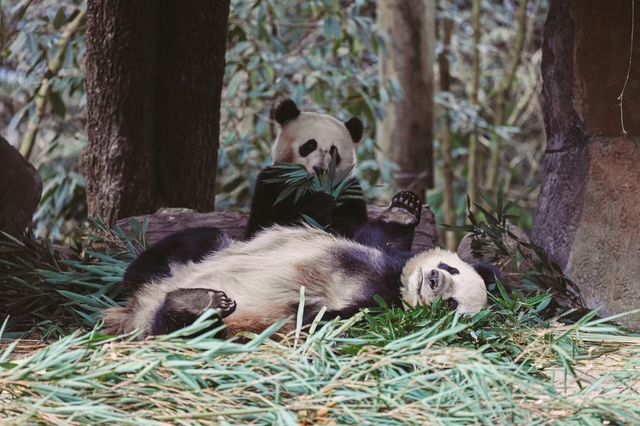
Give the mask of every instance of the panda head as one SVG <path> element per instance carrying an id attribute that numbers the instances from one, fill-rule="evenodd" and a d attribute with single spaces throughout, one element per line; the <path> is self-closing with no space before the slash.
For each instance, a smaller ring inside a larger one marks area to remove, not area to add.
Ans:
<path id="1" fill-rule="evenodd" d="M 481 263 L 473 266 L 459 258 L 457 254 L 447 250 L 436 248 L 417 255 L 408 261 L 403 270 L 401 279 L 403 300 L 411 307 L 428 304 L 439 298 L 446 301 L 458 312 L 464 314 L 475 314 L 484 308 L 487 303 L 487 286 L 495 281 L 495 277 L 500 275 L 499 271 L 491 265 Z"/>
<path id="2" fill-rule="evenodd" d="M 302 166 L 311 174 L 318 174 L 328 169 L 333 154 L 336 156 L 336 176 L 344 177 L 348 174 L 356 163 L 355 145 L 360 141 L 363 135 L 363 125 L 360 119 L 352 118 L 344 122 L 328 115 L 309 112 L 301 112 L 293 100 L 287 99 L 278 104 L 273 112 L 273 117 L 280 126 L 272 150 L 273 163 L 294 163 Z"/>

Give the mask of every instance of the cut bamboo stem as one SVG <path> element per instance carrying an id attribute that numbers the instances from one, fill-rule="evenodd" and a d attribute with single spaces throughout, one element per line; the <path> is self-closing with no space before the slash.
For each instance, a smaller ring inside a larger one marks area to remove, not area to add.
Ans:
<path id="1" fill-rule="evenodd" d="M 502 83 L 499 87 L 496 96 L 496 104 L 494 116 L 494 131 L 492 136 L 490 158 L 485 181 L 485 188 L 490 194 L 495 195 L 497 190 L 500 162 L 501 137 L 495 129 L 504 124 L 505 106 L 507 96 L 513 84 L 517 70 L 520 65 L 527 29 L 527 12 L 528 0 L 521 0 L 517 18 L 518 26 L 516 37 L 514 53 L 506 76 Z"/>
<path id="2" fill-rule="evenodd" d="M 480 17 L 480 0 L 473 0 L 472 5 L 473 48 L 472 79 L 472 84 L 470 100 L 474 107 L 478 108 L 478 97 L 480 70 L 480 55 L 479 46 L 481 34 Z M 469 138 L 468 159 L 467 186 L 467 191 L 469 198 L 471 212 L 475 211 L 475 204 L 477 200 L 478 153 L 478 141 L 477 128 L 474 123 L 474 128 Z"/>
<path id="3" fill-rule="evenodd" d="M 444 192 L 444 219 L 446 224 L 451 225 L 456 225 L 456 218 L 452 145 L 451 119 L 445 110 L 444 121 L 440 135 L 442 152 L 443 168 Z M 443 48 L 438 56 L 440 79 L 440 85 L 441 91 L 446 92 L 450 91 L 451 82 L 449 57 L 453 27 L 453 21 L 448 18 L 444 18 L 442 22 L 442 40 Z M 451 231 L 445 231 L 445 244 L 448 249 L 455 251 L 457 247 L 457 241 L 456 234 Z"/>

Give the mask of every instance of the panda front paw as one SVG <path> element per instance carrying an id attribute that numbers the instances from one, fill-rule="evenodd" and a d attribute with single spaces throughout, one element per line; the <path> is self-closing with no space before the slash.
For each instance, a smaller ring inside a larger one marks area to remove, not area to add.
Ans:
<path id="1" fill-rule="evenodd" d="M 208 301 L 207 305 L 203 311 L 207 309 L 213 309 L 218 311 L 222 319 L 230 315 L 235 311 L 237 306 L 236 302 L 228 297 L 224 292 L 216 290 L 207 290 L 207 295 Z"/>
<path id="2" fill-rule="evenodd" d="M 386 223 L 394 223 L 407 226 L 415 226 L 419 223 L 423 204 L 417 195 L 410 191 L 401 191 L 394 195 L 388 209 L 381 214 L 380 219 L 381 220 Z"/>
<path id="3" fill-rule="evenodd" d="M 224 318 L 232 314 L 236 309 L 237 305 L 236 301 L 229 298 L 225 295 L 224 296 L 222 300 L 221 300 L 219 305 L 220 313 L 221 317 Z"/>

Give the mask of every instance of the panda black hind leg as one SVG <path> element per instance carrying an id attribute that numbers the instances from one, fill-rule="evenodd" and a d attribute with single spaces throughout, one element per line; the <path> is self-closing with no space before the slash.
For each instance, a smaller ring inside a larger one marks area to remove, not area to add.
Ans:
<path id="1" fill-rule="evenodd" d="M 422 210 L 422 203 L 417 195 L 410 191 L 401 191 L 394 195 L 388 208 L 384 211 L 375 219 L 366 224 L 356 233 L 355 240 L 363 244 L 385 250 L 402 251 L 410 251 L 414 236 L 416 226 L 419 224 Z"/>
<path id="2" fill-rule="evenodd" d="M 156 335 L 169 333 L 185 327 L 191 324 L 208 309 L 218 310 L 220 318 L 225 318 L 234 312 L 236 308 L 236 302 L 228 297 L 224 292 L 216 290 L 201 288 L 194 288 L 192 289 L 181 289 L 170 292 L 166 295 L 164 302 L 156 313 L 151 334 Z"/>

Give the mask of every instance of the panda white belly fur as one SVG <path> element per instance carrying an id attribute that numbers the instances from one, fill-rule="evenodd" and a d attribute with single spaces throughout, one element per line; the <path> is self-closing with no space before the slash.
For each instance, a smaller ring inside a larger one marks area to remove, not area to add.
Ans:
<path id="1" fill-rule="evenodd" d="M 146 285 L 136 294 L 127 332 L 137 328 L 148 334 L 156 313 L 165 299 L 166 294 L 174 290 L 192 288 L 204 288 L 222 291 L 237 303 L 237 310 L 223 320 L 230 329 L 243 330 L 259 330 L 281 319 L 291 318 L 300 299 L 300 287 L 305 286 L 305 303 L 326 306 L 328 311 L 344 309 L 363 297 L 364 288 L 372 276 L 336 267 L 332 253 L 355 251 L 365 255 L 373 271 L 382 269 L 383 253 L 376 249 L 364 246 L 346 239 L 333 237 L 323 231 L 308 227 L 289 228 L 276 226 L 259 234 L 249 242 L 236 242 L 221 251 L 213 253 L 201 262 L 172 267 L 172 276 Z"/>

